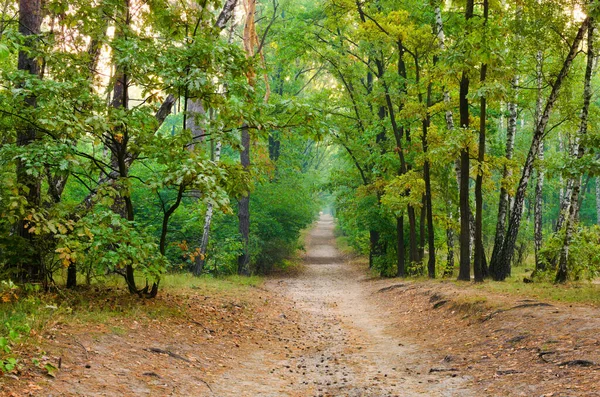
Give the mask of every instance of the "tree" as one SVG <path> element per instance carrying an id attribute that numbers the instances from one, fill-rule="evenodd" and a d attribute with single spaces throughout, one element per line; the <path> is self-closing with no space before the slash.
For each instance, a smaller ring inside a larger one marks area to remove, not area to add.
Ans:
<path id="1" fill-rule="evenodd" d="M 39 59 L 35 56 L 36 52 L 37 38 L 41 31 L 42 9 L 40 0 L 19 0 L 19 33 L 24 37 L 24 45 L 18 55 L 18 69 L 24 73 L 24 79 L 20 84 L 22 89 L 32 83 L 31 78 L 36 79 L 40 77 L 41 72 Z M 40 282 L 45 280 L 44 268 L 41 255 L 33 234 L 29 230 L 29 223 L 25 220 L 20 220 L 16 226 L 17 234 L 29 244 L 20 264 L 19 277 L 22 281 Z M 21 196 L 25 197 L 28 211 L 34 211 L 41 203 L 41 176 L 28 171 L 25 162 L 21 159 L 17 164 L 17 185 Z M 34 143 L 39 138 L 39 134 L 34 125 L 27 123 L 23 123 L 17 132 L 16 143 L 19 147 L 26 148 Z M 25 107 L 33 109 L 37 106 L 37 97 L 31 92 L 22 100 Z"/>
<path id="2" fill-rule="evenodd" d="M 501 245 L 501 250 L 498 258 L 498 262 L 493 267 L 496 272 L 491 276 L 496 280 L 503 280 L 510 274 L 511 262 L 514 253 L 515 245 L 522 217 L 523 204 L 525 199 L 526 191 L 533 168 L 533 163 L 538 151 L 549 120 L 550 114 L 552 112 L 562 85 L 569 71 L 570 67 L 578 52 L 579 45 L 589 25 L 589 18 L 586 18 L 581 24 L 574 39 L 571 44 L 568 54 L 563 62 L 561 70 L 553 82 L 551 92 L 546 101 L 543 112 L 538 122 L 536 123 L 531 145 L 526 159 L 516 193 L 506 235 Z"/>
<path id="3" fill-rule="evenodd" d="M 470 215 L 469 198 L 469 184 L 470 158 L 469 149 L 466 144 L 461 150 L 460 155 L 460 168 L 461 172 L 460 189 L 460 213 L 461 225 L 459 241 L 460 241 L 460 259 L 458 280 L 470 281 L 470 224 L 469 219 Z M 468 131 L 470 125 L 469 114 L 469 103 L 468 98 L 470 81 L 467 69 L 463 70 L 460 82 L 459 107 L 460 117 L 460 127 Z M 467 23 L 473 18 L 474 4 L 473 0 L 467 0 L 465 11 L 465 19 Z"/>
<path id="4" fill-rule="evenodd" d="M 485 255 L 483 243 L 483 196 L 482 192 L 483 178 L 483 164 L 485 159 L 486 127 L 487 105 L 485 92 L 480 99 L 480 122 L 479 133 L 478 156 L 478 166 L 475 189 L 475 204 L 476 208 L 475 235 L 474 276 L 476 282 L 482 282 L 487 269 L 485 269 Z M 489 7 L 488 0 L 484 0 L 483 5 L 483 16 L 484 20 L 483 25 L 484 32 L 482 41 L 486 42 L 486 31 L 488 20 Z M 485 84 L 488 64 L 482 63 L 480 71 L 480 80 L 481 84 Z"/>
<path id="5" fill-rule="evenodd" d="M 577 154 L 576 159 L 581 160 L 587 151 L 585 141 L 588 129 L 588 118 L 592 92 L 591 83 L 595 60 L 594 45 L 595 20 L 593 16 L 588 16 L 587 41 L 587 60 L 584 81 L 583 100 L 583 104 L 580 115 L 580 125 L 577 138 Z M 581 187 L 581 177 L 576 175 L 573 179 L 569 211 L 566 220 L 564 241 L 561 250 L 555 282 L 565 283 L 568 275 L 568 269 L 567 265 L 569 253 L 569 249 L 573 235 L 579 206 L 579 198 Z"/>

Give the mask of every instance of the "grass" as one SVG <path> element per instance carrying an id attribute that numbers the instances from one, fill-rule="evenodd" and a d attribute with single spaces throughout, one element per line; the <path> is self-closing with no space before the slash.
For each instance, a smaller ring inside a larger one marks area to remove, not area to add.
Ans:
<path id="1" fill-rule="evenodd" d="M 478 296 L 460 296 L 454 299 L 452 303 L 452 308 L 461 312 L 469 316 L 474 315 L 478 315 L 488 310 L 491 304 L 486 296 Z"/>
<path id="2" fill-rule="evenodd" d="M 126 330 L 118 326 L 113 326 L 110 328 L 112 333 L 116 335 L 122 336 L 126 334 L 127 332 Z"/>
<path id="3" fill-rule="evenodd" d="M 348 241 L 348 238 L 344 236 L 338 236 L 335 238 L 336 246 L 337 248 L 340 253 L 345 256 L 355 256 L 359 255 L 355 249 L 351 246 L 350 245 Z"/>
<path id="4" fill-rule="evenodd" d="M 196 290 L 205 295 L 242 296 L 244 291 L 262 285 L 263 279 L 257 276 L 247 277 L 236 276 L 214 277 L 209 276 L 195 277 L 189 274 L 180 273 L 166 275 L 161 282 L 158 297 L 154 299 L 142 299 L 127 292 L 121 279 L 107 279 L 88 286 L 83 285 L 72 291 L 62 288 L 47 292 L 15 286 L 10 293 L 10 299 L 0 300 L 0 338 L 16 333 L 26 340 L 31 331 L 39 334 L 50 325 L 58 323 L 84 324 L 106 324 L 115 335 L 123 335 L 126 331 L 117 325 L 119 320 L 133 318 L 141 322 L 167 318 L 179 317 L 183 315 L 179 303 L 182 299 L 176 296 L 180 292 L 192 294 Z"/>
<path id="5" fill-rule="evenodd" d="M 122 318 L 158 318 L 168 316 L 179 315 L 177 309 L 159 300 L 153 301 L 143 300 L 124 291 L 102 286 L 93 286 L 89 287 L 82 287 L 75 291 L 63 290 L 59 293 L 53 292 L 23 292 L 16 301 L 0 303 L 0 336 L 5 335 L 12 329 L 24 330 L 29 328 L 38 332 L 42 330 L 50 323 L 63 322 L 73 322 L 91 324 L 110 323 L 111 319 Z"/>
<path id="6" fill-rule="evenodd" d="M 482 293 L 486 292 L 509 295 L 526 299 L 556 302 L 584 304 L 600 307 L 600 284 L 596 284 L 589 281 L 570 281 L 565 284 L 553 284 L 553 273 L 544 278 L 536 278 L 534 282 L 530 283 L 526 283 L 522 280 L 525 278 L 529 279 L 532 272 L 532 266 L 520 266 L 512 269 L 512 275 L 502 282 L 495 282 L 490 280 L 477 284 L 473 283 L 469 284 L 462 282 L 456 282 L 456 274 L 450 280 L 459 288 L 469 288 L 475 291 Z M 419 277 L 414 277 L 415 282 L 428 280 L 427 278 Z M 447 282 L 450 279 L 446 278 L 437 280 L 441 282 Z"/>
<path id="7" fill-rule="evenodd" d="M 161 281 L 160 286 L 162 290 L 171 292 L 180 290 L 191 289 L 204 289 L 214 291 L 228 291 L 237 290 L 241 288 L 258 287 L 263 283 L 263 279 L 258 276 L 252 276 L 248 277 L 235 275 L 216 277 L 208 275 L 204 275 L 200 277 L 195 277 L 188 273 L 176 273 L 172 274 L 167 274 Z"/>
<path id="8" fill-rule="evenodd" d="M 473 286 L 475 289 L 518 296 L 538 300 L 570 303 L 589 304 L 600 307 L 600 285 L 589 283 L 591 282 L 572 282 L 565 284 L 555 284 L 545 281 L 530 283 L 526 284 L 514 277 L 502 282 L 486 282 L 480 285 Z"/>

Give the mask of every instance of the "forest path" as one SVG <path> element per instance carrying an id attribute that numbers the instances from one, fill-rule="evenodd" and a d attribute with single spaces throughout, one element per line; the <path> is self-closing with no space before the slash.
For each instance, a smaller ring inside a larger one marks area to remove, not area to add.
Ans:
<path id="1" fill-rule="evenodd" d="M 453 281 L 415 281 L 369 277 L 363 258 L 344 259 L 335 247 L 332 218 L 324 215 L 308 236 L 304 265 L 294 274 L 272 277 L 262 286 L 244 286 L 223 281 L 212 287 L 204 280 L 186 287 L 167 289 L 155 299 L 140 301 L 124 291 L 96 290 L 101 296 L 74 310 L 90 310 L 90 315 L 53 317 L 40 333 L 31 334 L 35 343 L 22 346 L 21 366 L 16 374 L 0 377 L 0 396 L 20 397 L 139 396 L 265 397 L 272 396 L 539 396 L 600 397 L 600 309 L 594 306 L 555 302 L 546 303 L 517 295 L 495 294 L 479 286 L 456 285 Z M 53 378 L 35 363 L 34 359 L 61 367 Z"/>
<path id="2" fill-rule="evenodd" d="M 443 367 L 442 358 L 411 345 L 394 334 L 393 318 L 381 312 L 375 299 L 383 297 L 366 280 L 365 268 L 345 262 L 335 247 L 332 216 L 323 215 L 308 237 L 303 269 L 297 276 L 270 280 L 266 287 L 292 302 L 290 307 L 299 312 L 298 329 L 303 329 L 304 337 L 297 339 L 280 338 L 284 343 L 284 351 L 255 352 L 244 359 L 241 366 L 224 374 L 222 384 L 213 386 L 216 395 L 273 396 L 437 396 L 475 395 L 466 389 L 467 379 L 449 372 L 428 372 L 432 368 Z M 282 312 L 282 319 L 288 317 Z"/>

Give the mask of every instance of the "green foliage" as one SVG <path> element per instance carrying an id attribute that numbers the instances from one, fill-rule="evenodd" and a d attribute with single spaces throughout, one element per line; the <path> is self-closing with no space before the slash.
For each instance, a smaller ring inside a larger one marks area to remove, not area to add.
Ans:
<path id="1" fill-rule="evenodd" d="M 206 203 L 211 203 L 217 211 L 232 212 L 230 201 L 249 192 L 252 178 L 235 161 L 236 152 L 240 149 L 237 127 L 245 120 L 258 128 L 266 118 L 254 101 L 247 99 L 253 95 L 246 79 L 246 72 L 250 64 L 238 42 L 230 42 L 213 27 L 214 15 L 203 8 L 155 2 L 135 11 L 135 29 L 117 15 L 124 11 L 122 3 L 109 1 L 99 4 L 77 1 L 68 3 L 58 0 L 46 5 L 56 25 L 50 33 L 44 26 L 39 38 L 25 42 L 10 23 L 6 25 L 0 43 L 2 68 L 0 98 L 0 123 L 4 132 L 0 140 L 0 173 L 4 181 L 0 189 L 0 268 L 2 277 L 28 278 L 28 268 L 35 260 L 42 268 L 40 281 L 46 286 L 71 265 L 88 280 L 113 272 L 124 273 L 126 267 L 135 269 L 147 280 L 158 281 L 171 264 L 179 262 L 173 243 L 184 240 L 171 234 L 175 230 L 201 229 L 200 217 L 189 219 L 177 210 L 179 205 L 198 215 Z M 127 70 L 129 102 L 117 107 L 105 98 L 112 98 L 114 81 L 103 79 L 98 73 L 112 68 L 117 71 Z M 46 69 L 43 78 L 15 68 L 18 51 L 38 58 Z M 172 110 L 180 111 L 161 126 L 155 114 L 168 93 L 178 98 Z M 213 162 L 209 148 L 217 140 L 230 150 L 230 157 L 220 162 Z M 196 150 L 188 150 L 193 138 L 183 121 L 192 118 L 203 131 L 204 139 L 194 142 Z M 182 113 L 190 100 L 200 101 L 208 111 L 204 114 Z M 31 185 L 40 188 L 40 199 L 32 202 L 28 196 Z M 22 223 L 31 235 L 23 237 L 13 231 Z M 34 139 L 30 142 L 22 142 L 23 131 L 33 131 Z M 166 233 L 166 257 L 161 254 L 163 229 Z M 226 247 L 229 256 L 236 256 L 236 242 Z M 189 198 L 190 192 L 201 198 L 201 203 Z M 189 240 L 198 240 L 196 231 Z M 101 61 L 93 59 L 97 52 Z M 106 34 L 113 28 L 116 34 Z"/>
<path id="2" fill-rule="evenodd" d="M 385 194 L 382 196 L 381 203 L 397 216 L 401 216 L 409 205 L 413 207 L 420 207 L 422 202 L 422 198 L 425 193 L 425 183 L 418 173 L 412 170 L 402 175 L 395 177 L 385 188 Z"/>
<path id="3" fill-rule="evenodd" d="M 570 279 L 574 281 L 585 280 L 593 280 L 600 275 L 600 254 L 597 249 L 600 244 L 600 226 L 596 225 L 588 226 L 584 226 L 578 223 L 572 237 L 572 241 L 569 248 L 568 259 L 568 274 Z M 555 259 L 559 257 L 564 241 L 565 233 L 563 229 L 562 231 L 553 235 L 547 240 L 541 253 L 544 262 L 547 266 L 551 263 L 556 263 Z M 548 267 L 545 272 L 536 272 L 536 277 L 541 280 L 553 281 L 556 269 Z"/>
<path id="4" fill-rule="evenodd" d="M 247 58 L 235 26 L 227 34 L 214 26 L 219 1 L 192 7 L 187 3 L 152 1 L 135 11 L 132 25 L 122 16 L 124 3 L 51 0 L 44 5 L 53 26 L 34 38 L 23 38 L 15 24 L 7 23 L 0 37 L 0 178 L 0 278 L 23 281 L 33 276 L 32 262 L 44 268 L 38 281 L 47 287 L 73 267 L 89 281 L 133 269 L 146 280 L 157 281 L 168 271 L 189 270 L 198 254 L 208 204 L 215 212 L 207 250 L 205 271 L 216 274 L 235 274 L 242 245 L 237 224 L 235 201 L 249 194 L 251 209 L 250 253 L 254 272 L 266 273 L 297 250 L 300 231 L 310 224 L 321 205 L 319 190 L 329 193 L 339 232 L 354 249 L 363 254 L 372 253 L 374 270 L 383 275 L 395 274 L 399 216 L 404 218 L 404 246 L 416 240 L 420 252 L 427 233 L 434 234 L 437 267 L 454 241 L 446 239 L 447 233 L 458 235 L 458 189 L 454 163 L 463 149 L 476 159 L 479 150 L 474 129 L 482 115 L 477 103 L 484 96 L 487 100 L 487 150 L 482 164 L 461 177 L 473 179 L 480 168 L 484 179 L 484 242 L 488 253 L 494 238 L 499 187 L 514 195 L 535 122 L 537 100 L 546 98 L 552 86 L 533 87 L 539 67 L 543 76 L 554 76 L 561 69 L 568 41 L 580 24 L 569 1 L 540 2 L 531 0 L 505 5 L 492 1 L 488 20 L 479 17 L 483 5 L 475 4 L 477 17 L 466 22 L 461 3 L 306 1 L 259 4 L 257 17 L 263 53 Z M 591 104 L 588 136 L 574 136 L 579 127 L 584 61 L 577 56 L 546 133 L 546 158 L 535 162 L 536 175 L 545 170 L 544 234 L 549 235 L 558 212 L 559 193 L 568 178 L 583 178 L 581 225 L 597 222 L 589 180 L 600 174 L 597 161 L 599 102 Z M 570 251 L 573 278 L 596 276 L 595 228 L 579 228 Z M 519 116 L 513 160 L 505 159 L 507 102 L 516 103 Z M 469 78 L 470 128 L 460 128 L 456 115 L 462 75 Z M 251 131 L 251 167 L 239 166 L 240 130 L 244 124 Z M 425 163 L 429 163 L 433 226 L 426 231 L 424 211 Z M 519 240 L 525 256 L 531 251 L 532 207 L 529 203 Z M 18 53 L 44 65 L 44 76 L 35 76 L 17 68 Z M 126 70 L 129 102 L 119 104 L 116 78 Z M 166 121 L 156 115 L 165 98 L 176 97 Z M 569 145 L 578 141 L 588 149 L 583 159 L 575 160 Z M 552 256 L 561 245 L 559 234 L 548 240 L 546 250 Z M 408 262 L 407 271 L 413 274 L 424 273 L 422 260 Z M 478 81 L 483 63 L 488 67 L 485 83 Z M 454 115 L 454 128 L 448 125 L 448 115 Z M 441 43 L 440 16 L 446 41 Z M 217 145 L 222 148 L 220 160 L 215 157 Z"/>
<path id="5" fill-rule="evenodd" d="M 161 274 L 165 271 L 167 263 L 166 258 L 159 254 L 157 244 L 133 223 L 126 221 L 119 215 L 109 210 L 94 212 L 80 219 L 73 227 L 73 232 L 66 235 L 59 235 L 59 241 L 56 251 L 64 268 L 75 263 L 83 274 L 90 274 L 100 275 L 109 272 L 122 273 L 127 265 L 139 270 L 147 278 L 154 281 L 159 281 Z"/>
<path id="6" fill-rule="evenodd" d="M 23 337 L 28 335 L 31 329 L 28 321 L 19 313 L 14 312 L 10 313 L 4 313 L 0 318 L 1 323 L 0 330 L 0 373 L 7 373 L 11 372 L 16 368 L 19 358 L 13 354 L 13 346 L 21 341 Z M 10 281 L 0 281 L 0 308 L 6 307 L 19 300 L 19 287 L 14 284 Z"/>
<path id="7" fill-rule="evenodd" d="M 251 231 L 256 266 L 259 273 L 267 273 L 275 266 L 294 253 L 299 247 L 298 242 L 300 231 L 310 225 L 314 220 L 320 204 L 309 186 L 311 176 L 295 175 L 286 173 L 274 181 L 259 184 L 251 197 L 251 209 L 253 209 Z"/>

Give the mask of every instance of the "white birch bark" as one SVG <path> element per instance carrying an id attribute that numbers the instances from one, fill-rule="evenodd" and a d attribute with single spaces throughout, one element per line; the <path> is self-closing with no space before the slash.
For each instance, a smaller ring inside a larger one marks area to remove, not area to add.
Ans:
<path id="1" fill-rule="evenodd" d="M 596 177 L 595 180 L 596 203 L 596 204 L 597 224 L 600 225 L 600 177 Z"/>
<path id="2" fill-rule="evenodd" d="M 542 198 L 544 178 L 544 170 L 542 165 L 538 163 L 538 176 L 535 191 L 534 214 L 534 250 L 535 254 L 536 270 L 543 270 L 545 266 L 540 257 L 539 253 L 542 247 L 543 236 L 542 231 L 543 220 L 542 215 Z M 538 50 L 536 57 L 537 64 L 536 69 L 537 94 L 535 116 L 535 124 L 539 123 L 542 112 L 543 103 L 542 98 L 542 51 Z M 544 143 L 541 139 L 538 151 L 538 161 L 543 162 L 544 158 Z"/>
<path id="3" fill-rule="evenodd" d="M 199 276 L 203 271 L 206 260 L 206 254 L 207 250 L 214 207 L 212 202 L 207 203 L 207 208 L 204 221 L 204 227 L 199 250 L 198 254 L 195 259 L 195 264 L 194 273 Z M 221 141 L 218 141 L 215 146 L 214 159 L 215 163 L 218 163 L 220 161 L 221 149 Z"/>
<path id="4" fill-rule="evenodd" d="M 491 267 L 490 272 L 494 272 L 497 261 L 502 245 L 505 236 L 506 224 L 512 210 L 512 205 L 513 201 L 505 185 L 507 180 L 512 177 L 512 168 L 505 164 L 502 175 L 503 179 L 503 184 L 500 189 L 500 193 L 497 218 L 495 239 L 490 264 Z M 515 91 L 515 99 L 507 104 L 508 116 L 506 134 L 505 159 L 511 160 L 513 156 L 517 122 L 517 107 L 516 100 L 517 94 Z M 518 76 L 515 76 L 512 83 L 515 88 L 518 84 Z"/>
<path id="5" fill-rule="evenodd" d="M 192 144 L 188 147 L 192 152 L 197 144 L 203 141 L 205 135 L 205 131 L 202 127 L 203 122 L 202 122 L 206 112 L 202 103 L 200 99 L 192 99 L 188 100 L 187 107 L 186 123 L 185 128 L 190 130 L 192 135 Z"/>
<path id="6" fill-rule="evenodd" d="M 578 53 L 578 49 L 589 26 L 590 18 L 588 17 L 582 22 L 578 31 L 572 43 L 567 56 L 559 73 L 556 77 L 552 85 L 552 89 L 546 103 L 538 124 L 537 124 L 533 134 L 531 146 L 524 164 L 520 181 L 516 193 L 514 206 L 511 214 L 505 239 L 502 248 L 498 265 L 501 270 L 495 277 L 496 280 L 504 280 L 510 273 L 510 267 L 521 222 L 523 205 L 525 200 L 527 187 L 530 179 L 533 167 L 534 161 L 537 157 L 539 146 L 549 121 L 550 115 L 558 98 L 558 94 L 574 60 Z"/>
<path id="7" fill-rule="evenodd" d="M 588 127 L 589 109 L 592 96 L 592 91 L 591 82 L 594 64 L 594 31 L 595 29 L 594 18 L 590 16 L 587 37 L 587 61 L 584 82 L 584 101 L 581 113 L 579 130 L 575 142 L 577 149 L 577 153 L 576 157 L 579 161 L 585 155 L 586 149 L 580 140 L 587 134 Z M 573 178 L 572 189 L 570 200 L 570 205 L 565 227 L 565 237 L 561 251 L 558 269 L 556 277 L 556 282 L 566 282 L 569 268 L 567 268 L 570 245 L 577 219 L 579 197 L 581 188 L 581 176 Z"/>

